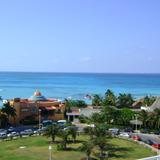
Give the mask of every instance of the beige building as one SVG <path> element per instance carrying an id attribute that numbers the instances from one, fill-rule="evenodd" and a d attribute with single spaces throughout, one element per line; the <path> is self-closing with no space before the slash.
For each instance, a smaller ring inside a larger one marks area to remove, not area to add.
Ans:
<path id="1" fill-rule="evenodd" d="M 44 120 L 48 119 L 51 120 L 59 120 L 64 119 L 64 116 L 65 104 L 59 101 L 58 100 L 45 98 L 39 91 L 36 91 L 30 98 L 26 99 L 14 98 L 16 99 L 10 100 L 10 102 L 11 106 L 15 108 L 16 112 L 16 116 L 15 118 L 11 118 L 10 121 L 11 124 L 20 124 L 20 123 L 24 124 L 26 123 L 39 121 L 39 119 Z"/>

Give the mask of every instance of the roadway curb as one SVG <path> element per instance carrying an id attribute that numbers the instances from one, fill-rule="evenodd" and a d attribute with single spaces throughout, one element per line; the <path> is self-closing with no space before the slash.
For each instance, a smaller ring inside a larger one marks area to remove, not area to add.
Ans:
<path id="1" fill-rule="evenodd" d="M 141 141 L 137 141 L 130 138 L 119 137 L 118 135 L 118 138 L 130 141 L 135 142 L 138 144 L 142 145 L 146 148 L 148 148 L 152 150 L 154 152 L 158 154 L 156 155 L 160 155 L 160 150 L 157 149 Z"/>

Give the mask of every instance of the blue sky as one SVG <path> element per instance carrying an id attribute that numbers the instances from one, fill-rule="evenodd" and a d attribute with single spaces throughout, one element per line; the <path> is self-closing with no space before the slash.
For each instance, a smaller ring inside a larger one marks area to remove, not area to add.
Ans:
<path id="1" fill-rule="evenodd" d="M 148 73 L 160 73 L 160 1 L 158 0 L 13 0 L 0 0 L 0 71 L 20 71 L 65 72 L 105 72 Z"/>

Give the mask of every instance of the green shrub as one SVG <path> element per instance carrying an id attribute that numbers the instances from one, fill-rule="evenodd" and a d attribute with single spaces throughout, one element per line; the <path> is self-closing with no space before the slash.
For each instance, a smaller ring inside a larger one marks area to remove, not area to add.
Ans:
<path id="1" fill-rule="evenodd" d="M 62 144 L 57 144 L 57 151 L 62 151 L 64 149 Z"/>

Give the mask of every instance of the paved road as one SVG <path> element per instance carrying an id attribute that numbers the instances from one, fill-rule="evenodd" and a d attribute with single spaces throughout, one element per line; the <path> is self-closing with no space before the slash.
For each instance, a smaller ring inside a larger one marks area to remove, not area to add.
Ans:
<path id="1" fill-rule="evenodd" d="M 141 140 L 146 143 L 149 144 L 153 143 L 158 144 L 160 144 L 160 139 L 158 135 L 149 134 L 145 134 L 139 133 L 138 134 L 134 133 L 133 135 L 137 135 L 140 136 Z"/>

